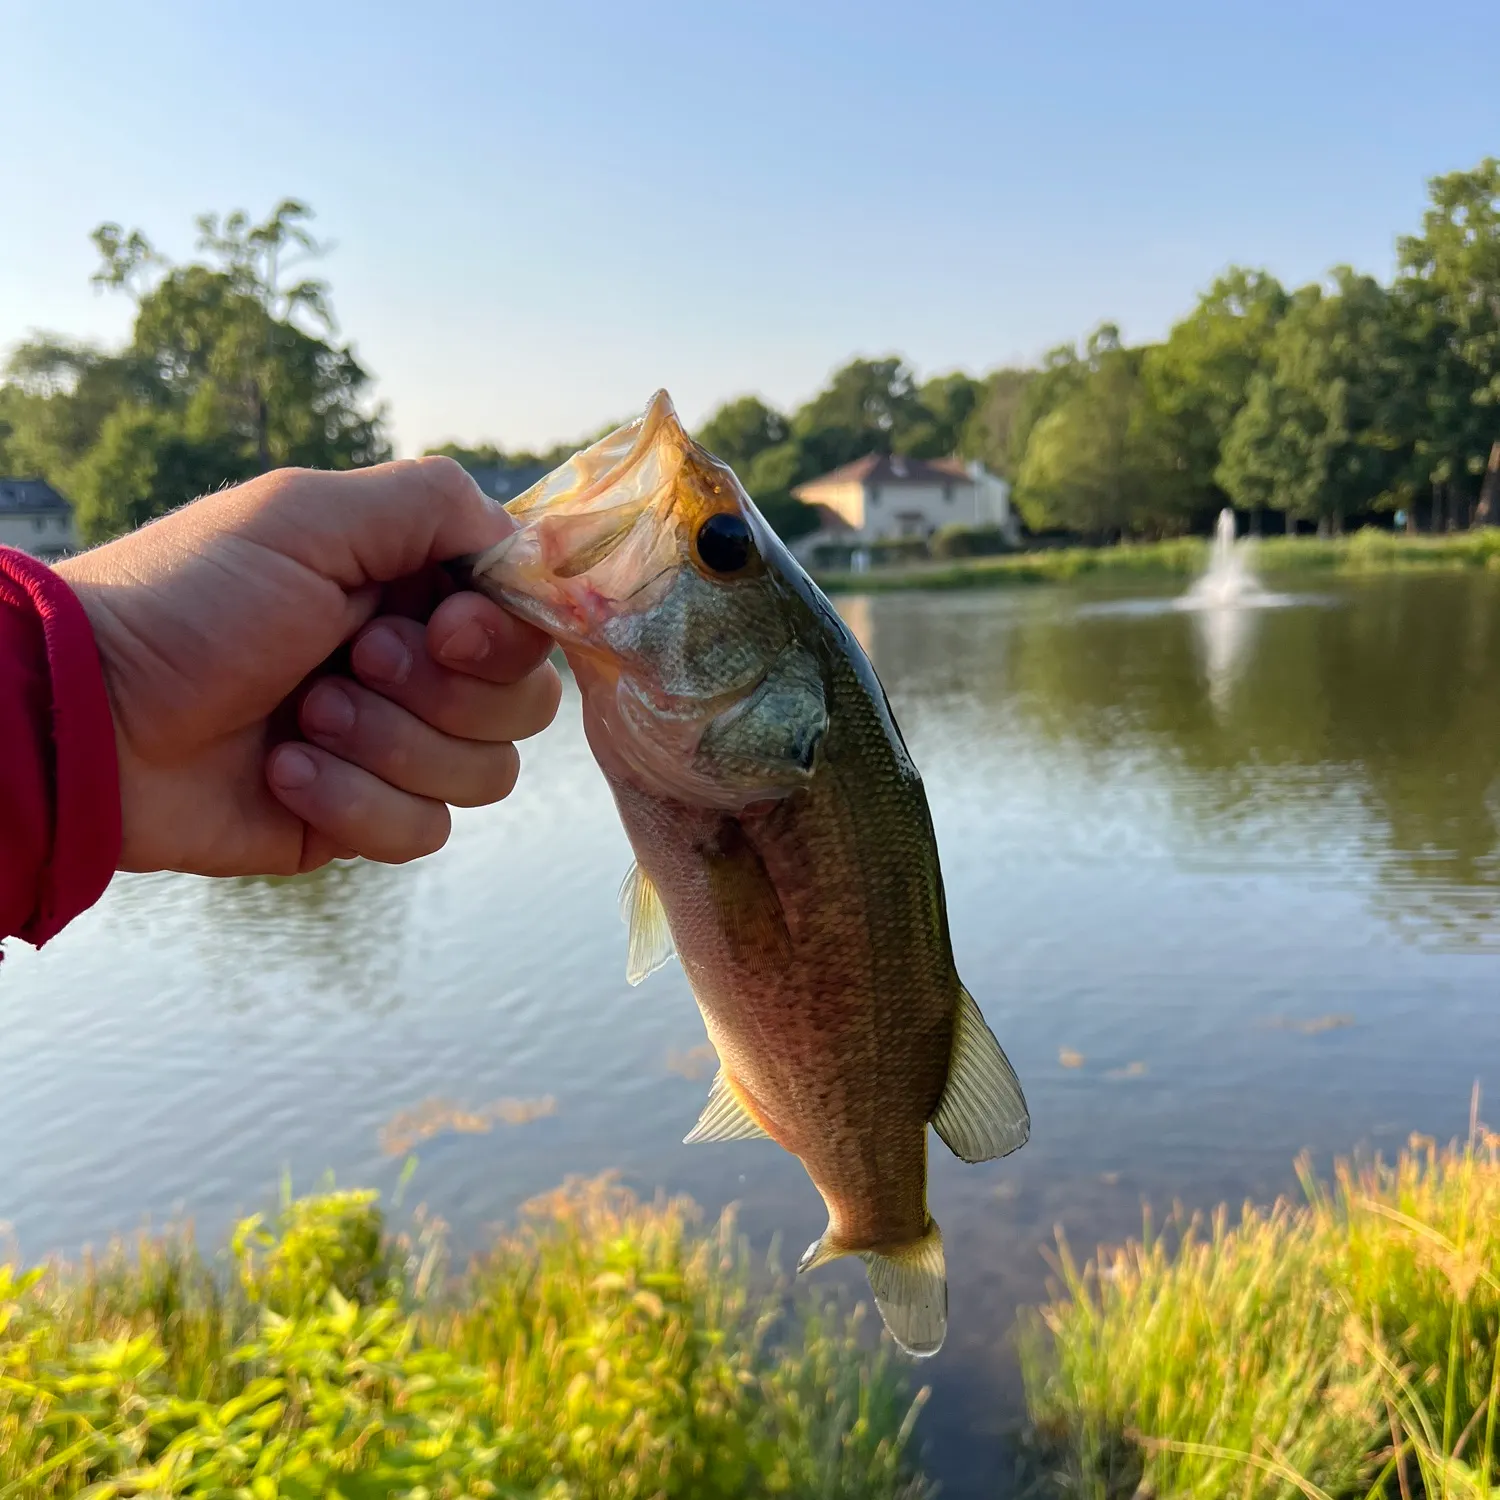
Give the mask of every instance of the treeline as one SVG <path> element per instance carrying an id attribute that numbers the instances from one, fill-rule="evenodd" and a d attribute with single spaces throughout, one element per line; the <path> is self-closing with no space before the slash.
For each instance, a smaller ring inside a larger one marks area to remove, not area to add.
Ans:
<path id="1" fill-rule="evenodd" d="M 900 357 L 852 360 L 812 399 L 788 414 L 751 395 L 722 405 L 698 435 L 736 470 L 767 515 L 787 536 L 813 528 L 817 516 L 791 496 L 798 484 L 871 452 L 975 458 L 1012 482 L 1018 511 L 1030 530 L 1104 540 L 1201 531 L 1224 504 L 1333 532 L 1376 513 L 1405 512 L 1408 526 L 1440 530 L 1500 519 L 1500 463 L 1484 478 L 1500 434 L 1500 162 L 1490 157 L 1473 170 L 1434 178 L 1420 231 L 1398 241 L 1398 271 L 1389 284 L 1340 266 L 1323 282 L 1290 291 L 1266 271 L 1231 268 L 1159 344 L 1127 347 L 1112 324 L 1047 354 L 1039 367 L 918 379 Z M 388 455 L 382 412 L 368 404 L 369 376 L 336 333 L 326 282 L 296 274 L 324 248 L 311 236 L 307 206 L 289 199 L 259 225 L 242 213 L 200 218 L 199 259 L 173 267 L 138 233 L 100 226 L 97 283 L 131 295 L 137 311 L 130 343 L 114 353 L 45 336 L 15 349 L 0 388 L 0 472 L 43 475 L 73 500 L 90 539 L 125 530 L 204 491 L 284 463 L 347 468 Z M 578 445 L 533 454 L 486 444 L 441 447 L 470 466 L 557 464 Z"/>
<path id="2" fill-rule="evenodd" d="M 1034 533 L 1061 532 L 1093 540 L 1168 536 L 1206 528 L 1225 504 L 1337 533 L 1352 519 L 1405 511 L 1408 527 L 1444 530 L 1500 519 L 1500 472 L 1483 481 L 1500 428 L 1500 164 L 1487 158 L 1476 169 L 1434 178 L 1420 232 L 1398 240 L 1398 272 L 1389 285 L 1341 266 L 1323 282 L 1290 291 L 1266 271 L 1233 267 L 1215 282 L 1161 343 L 1129 348 L 1109 323 L 1080 343 L 1051 350 L 1037 369 L 998 369 L 980 379 L 956 372 L 919 383 L 902 359 L 856 360 L 837 372 L 826 389 L 788 415 L 749 395 L 720 407 L 698 436 L 737 470 L 752 495 L 784 531 L 808 530 L 816 521 L 789 496 L 796 484 L 872 451 L 976 458 L 1012 482 L 1019 514 Z"/>
<path id="3" fill-rule="evenodd" d="M 75 504 L 84 537 L 96 541 L 127 530 L 208 491 L 284 464 L 348 469 L 389 456 L 381 411 L 368 405 L 369 377 L 346 344 L 339 343 L 326 282 L 298 273 L 325 248 L 309 232 L 310 209 L 287 199 L 261 224 L 240 213 L 199 218 L 199 258 L 183 266 L 170 264 L 141 233 L 105 223 L 92 236 L 101 258 L 94 282 L 132 298 L 136 314 L 129 343 L 114 352 L 45 335 L 23 343 L 11 353 L 0 389 L 0 473 L 44 477 Z"/>

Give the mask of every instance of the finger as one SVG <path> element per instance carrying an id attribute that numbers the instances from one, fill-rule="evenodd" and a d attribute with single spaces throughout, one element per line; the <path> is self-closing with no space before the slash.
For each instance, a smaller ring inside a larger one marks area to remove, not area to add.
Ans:
<path id="1" fill-rule="evenodd" d="M 467 591 L 453 594 L 437 606 L 427 624 L 427 645 L 434 659 L 455 670 L 498 683 L 516 683 L 544 662 L 553 644 L 545 634 L 478 593 Z"/>
<path id="2" fill-rule="evenodd" d="M 349 657 L 356 678 L 445 734 L 466 739 L 494 742 L 520 740 L 538 733 L 552 721 L 560 701 L 561 685 L 555 669 L 548 662 L 512 684 L 488 682 L 436 663 L 427 649 L 425 628 L 413 621 L 381 616 L 356 637 Z"/>
<path id="3" fill-rule="evenodd" d="M 295 742 L 275 747 L 267 761 L 267 780 L 273 794 L 318 837 L 307 840 L 327 851 L 324 859 L 333 857 L 333 850 L 349 851 L 378 862 L 400 864 L 434 852 L 445 844 L 451 824 L 448 808 L 440 802 L 397 790 L 362 768 L 344 762 L 319 747 Z"/>
<path id="4" fill-rule="evenodd" d="M 485 495 L 464 469 L 451 459 L 436 456 L 341 472 L 277 470 L 250 484 L 210 497 L 192 508 L 200 525 L 239 530 L 247 539 L 297 561 L 349 591 L 371 581 L 384 583 L 419 572 L 425 565 L 483 551 L 516 529 L 514 521 L 498 502 Z"/>
<path id="5" fill-rule="evenodd" d="M 403 791 L 456 806 L 477 807 L 502 800 L 513 790 L 519 770 L 519 756 L 513 744 L 454 738 L 441 732 L 382 695 L 346 679 L 331 677 L 314 684 L 302 701 L 299 718 L 302 731 L 312 743 Z"/>

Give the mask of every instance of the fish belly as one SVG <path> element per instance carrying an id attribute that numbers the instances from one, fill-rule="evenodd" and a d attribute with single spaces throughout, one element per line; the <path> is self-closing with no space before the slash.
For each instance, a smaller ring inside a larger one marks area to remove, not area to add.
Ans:
<path id="1" fill-rule="evenodd" d="M 824 1199 L 838 1240 L 850 1250 L 906 1243 L 926 1230 L 926 1130 L 946 1080 L 954 1003 L 927 982 L 921 965 L 903 964 L 897 992 L 881 993 L 890 976 L 852 865 L 838 858 L 832 830 L 814 827 L 816 805 L 779 803 L 739 819 L 785 915 L 787 947 L 746 941 L 724 911 L 704 854 L 722 842 L 722 813 L 674 803 L 622 782 L 614 793 L 639 864 L 660 893 L 678 951 L 724 1070 L 759 1123 L 783 1147 L 799 1157 Z"/>

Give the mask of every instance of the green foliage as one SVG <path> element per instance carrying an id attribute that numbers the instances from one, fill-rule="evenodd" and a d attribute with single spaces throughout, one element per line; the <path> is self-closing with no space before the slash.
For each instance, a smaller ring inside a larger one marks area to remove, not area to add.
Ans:
<path id="1" fill-rule="evenodd" d="M 1193 312 L 1172 328 L 1165 342 L 1146 351 L 1145 372 L 1153 399 L 1169 432 L 1168 441 L 1184 462 L 1189 490 L 1200 507 L 1211 512 L 1224 503 L 1217 476 L 1223 441 L 1247 398 L 1252 378 L 1267 366 L 1270 342 L 1290 300 L 1278 281 L 1265 272 L 1233 267 L 1202 296 Z"/>
<path id="2" fill-rule="evenodd" d="M 911 370 L 896 356 L 878 360 L 856 359 L 835 372 L 827 386 L 791 417 L 791 432 L 800 444 L 811 474 L 823 473 L 873 452 L 894 452 L 896 443 L 926 418 Z"/>
<path id="3" fill-rule="evenodd" d="M 1498 1480 L 1495 1401 L 1500 1392 L 1500 1139 L 1476 1126 L 1467 1145 L 1440 1149 L 1416 1139 L 1394 1164 L 1339 1165 L 1331 1192 L 1300 1167 L 1308 1202 L 1262 1212 L 1247 1206 L 1233 1226 L 1222 1207 L 1208 1225 L 1177 1222 L 1170 1237 L 1152 1235 L 1081 1268 L 1060 1242 L 1058 1298 L 1025 1322 L 1021 1344 L 1034 1458 L 1048 1474 L 1050 1493 L 1101 1500 L 1146 1493 L 1162 1497 L 1392 1497 L 1420 1493 L 1478 1496 Z"/>
<path id="4" fill-rule="evenodd" d="M 959 452 L 964 444 L 966 431 L 985 389 L 982 383 L 961 372 L 937 376 L 923 383 L 917 394 L 923 413 L 896 435 L 893 441 L 893 451 L 909 456 L 929 459 L 947 457 Z"/>
<path id="5" fill-rule="evenodd" d="M 1246 401 L 1228 431 L 1217 479 L 1235 503 L 1245 507 L 1272 506 L 1295 518 L 1327 521 L 1340 530 L 1343 515 L 1377 504 L 1390 493 L 1409 463 L 1409 440 L 1394 420 L 1411 367 L 1389 293 L 1371 278 L 1339 267 L 1331 293 L 1312 286 L 1296 294 L 1267 345 L 1267 366 L 1250 377 Z"/>
<path id="6" fill-rule="evenodd" d="M 942 560 L 968 557 L 991 556 L 1012 552 L 1016 548 L 999 528 L 956 525 L 941 527 L 928 542 L 928 551 L 933 558 Z"/>
<path id="7" fill-rule="evenodd" d="M 441 1239 L 430 1229 L 399 1241 L 385 1234 L 373 1193 L 338 1193 L 286 1203 L 276 1221 L 246 1220 L 231 1241 L 232 1279 L 215 1274 L 186 1239 L 150 1240 L 74 1272 L 0 1270 L 0 1494 L 47 1495 L 441 1496 L 546 1497 L 550 1500 L 760 1495 L 919 1500 L 931 1492 L 906 1456 L 918 1408 L 885 1354 L 867 1350 L 855 1319 L 815 1306 L 788 1320 L 783 1294 L 756 1274 L 728 1219 L 704 1237 L 681 1200 L 644 1205 L 608 1182 L 576 1183 L 531 1207 L 523 1224 L 452 1282 L 441 1277 Z"/>
<path id="8" fill-rule="evenodd" d="M 974 408 L 964 425 L 959 445 L 960 456 L 979 459 L 991 472 L 1013 483 L 1017 464 L 1017 450 L 1011 436 L 1024 396 L 1036 373 L 1025 369 L 1003 368 L 991 372 L 981 383 Z"/>
<path id="9" fill-rule="evenodd" d="M 46 478 L 76 502 L 84 536 L 95 541 L 132 528 L 213 488 L 283 464 L 345 469 L 387 457 L 380 416 L 363 405 L 368 376 L 348 346 L 336 343 L 328 287 L 320 280 L 287 276 L 323 249 L 307 230 L 308 208 L 287 199 L 261 224 L 242 213 L 199 219 L 201 260 L 171 267 L 140 232 L 103 224 L 93 236 L 102 261 L 94 281 L 129 294 L 137 305 L 131 343 L 122 351 L 110 353 L 41 336 L 13 351 L 0 394 L 6 468 Z"/>
<path id="10" fill-rule="evenodd" d="M 790 432 L 784 417 L 755 396 L 744 396 L 723 405 L 704 425 L 697 435 L 698 441 L 740 475 L 747 474 L 756 458 L 765 451 L 785 443 Z"/>
<path id="11" fill-rule="evenodd" d="M 1403 274 L 1395 287 L 1413 338 L 1422 352 L 1419 379 L 1424 397 L 1416 428 L 1420 477 L 1472 488 L 1494 441 L 1500 437 L 1500 225 L 1500 159 L 1485 158 L 1475 169 L 1436 177 L 1429 184 L 1431 202 L 1420 235 L 1402 238 L 1398 246 Z"/>
<path id="12" fill-rule="evenodd" d="M 1050 379 L 1055 403 L 1031 428 L 1015 488 L 1017 505 L 1024 520 L 1035 530 L 1061 529 L 1097 538 L 1170 532 L 1184 527 L 1187 511 L 1182 463 L 1173 449 L 1143 373 L 1140 353 L 1121 349 L 1109 330 L 1100 330 L 1082 357 L 1058 364 L 1031 387 L 1036 392 Z"/>

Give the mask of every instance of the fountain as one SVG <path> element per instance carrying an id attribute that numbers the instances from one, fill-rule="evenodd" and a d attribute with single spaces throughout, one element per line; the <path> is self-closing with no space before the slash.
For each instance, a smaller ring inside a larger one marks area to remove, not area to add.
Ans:
<path id="1" fill-rule="evenodd" d="M 1192 609 L 1219 609 L 1267 604 L 1270 600 L 1247 565 L 1245 545 L 1237 543 L 1235 515 L 1227 506 L 1220 513 L 1216 524 L 1209 567 L 1180 601 L 1180 607 Z"/>
<path id="2" fill-rule="evenodd" d="M 1176 608 L 1194 613 L 1210 698 L 1216 712 L 1222 715 L 1228 710 L 1231 692 L 1252 640 L 1254 616 L 1250 612 L 1291 602 L 1284 597 L 1265 592 L 1248 564 L 1248 545 L 1237 540 L 1235 514 L 1226 506 L 1217 519 L 1208 568 L 1184 595 L 1175 600 Z"/>

